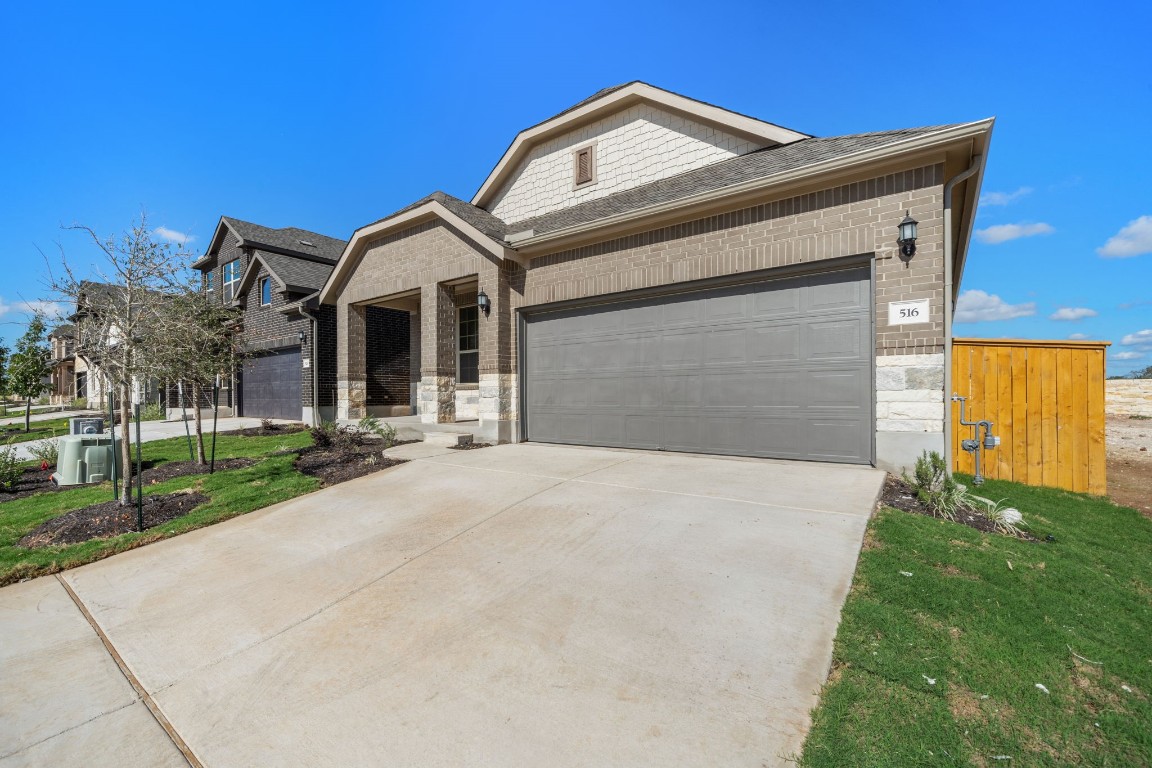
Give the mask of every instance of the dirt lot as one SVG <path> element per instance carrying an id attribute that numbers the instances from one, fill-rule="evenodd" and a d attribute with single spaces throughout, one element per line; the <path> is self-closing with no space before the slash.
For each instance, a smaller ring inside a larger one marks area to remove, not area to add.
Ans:
<path id="1" fill-rule="evenodd" d="M 1138 509 L 1152 519 L 1152 420 L 1130 418 L 1126 416 L 1109 415 L 1106 422 L 1107 466 L 1108 495 L 1117 503 Z"/>

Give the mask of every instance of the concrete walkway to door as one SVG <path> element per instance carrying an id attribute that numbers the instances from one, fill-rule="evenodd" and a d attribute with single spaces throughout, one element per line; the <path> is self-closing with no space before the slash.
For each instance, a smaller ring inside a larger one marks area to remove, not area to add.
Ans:
<path id="1" fill-rule="evenodd" d="M 830 659 L 832 639 L 882 473 L 868 468 L 523 444 L 459 452 L 406 445 L 416 461 L 68 572 L 0 589 L 0 765 L 71 765 L 346 766 L 777 766 L 799 750 Z"/>

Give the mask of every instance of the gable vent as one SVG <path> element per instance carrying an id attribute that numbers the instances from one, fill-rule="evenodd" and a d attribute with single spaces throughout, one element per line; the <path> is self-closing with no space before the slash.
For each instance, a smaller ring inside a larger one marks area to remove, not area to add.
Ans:
<path id="1" fill-rule="evenodd" d="M 575 185 L 581 185 L 591 183 L 595 181 L 594 162 L 594 148 L 592 145 L 579 149 L 574 152 L 574 169 Z"/>

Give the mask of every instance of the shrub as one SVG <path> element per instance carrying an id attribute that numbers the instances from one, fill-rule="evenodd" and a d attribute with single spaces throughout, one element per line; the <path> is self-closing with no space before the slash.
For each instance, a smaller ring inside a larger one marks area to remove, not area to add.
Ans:
<path id="1" fill-rule="evenodd" d="M 77 397 L 72 400 L 70 404 L 70 410 L 87 410 L 88 406 L 88 400 L 84 397 Z"/>
<path id="2" fill-rule="evenodd" d="M 338 429 L 338 425 L 330 421 L 324 421 L 318 425 L 310 428 L 309 430 L 314 446 L 318 448 L 325 449 L 332 447 L 335 441 L 335 436 Z"/>
<path id="3" fill-rule="evenodd" d="M 164 420 L 166 417 L 166 410 L 160 403 L 149 403 L 141 408 L 140 417 L 142 421 Z"/>
<path id="4" fill-rule="evenodd" d="M 23 473 L 22 462 L 18 459 L 16 446 L 10 440 L 0 448 L 0 489 L 8 491 L 14 490 Z"/>
<path id="5" fill-rule="evenodd" d="M 902 478 L 916 490 L 917 497 L 932 510 L 934 514 L 949 520 L 955 520 L 956 511 L 965 503 L 966 488 L 954 480 L 947 469 L 945 461 L 939 453 L 925 451 L 916 461 L 913 477 L 909 477 L 905 471 Z"/>
<path id="6" fill-rule="evenodd" d="M 58 462 L 59 450 L 58 437 L 54 437 L 34 442 L 28 445 L 28 452 L 39 462 L 45 462 L 50 466 L 55 468 Z"/>
<path id="7" fill-rule="evenodd" d="M 260 426 L 263 431 L 272 431 L 276 429 L 276 426 L 270 418 L 260 418 Z"/>
<path id="8" fill-rule="evenodd" d="M 374 434 L 384 442 L 384 449 L 391 447 L 395 442 L 396 438 L 396 428 L 387 422 L 381 423 L 377 417 L 365 416 L 358 424 L 358 430 L 363 433 L 370 434 Z"/>

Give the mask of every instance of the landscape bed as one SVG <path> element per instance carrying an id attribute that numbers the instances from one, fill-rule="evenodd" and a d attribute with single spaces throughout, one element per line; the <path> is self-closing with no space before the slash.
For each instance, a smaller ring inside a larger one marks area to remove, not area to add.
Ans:
<path id="1" fill-rule="evenodd" d="M 403 462 L 382 457 L 383 444 L 368 439 L 353 453 L 313 448 L 311 435 L 302 428 L 246 430 L 247 434 L 221 433 L 217 436 L 216 473 L 206 474 L 207 468 L 188 462 L 188 443 L 185 436 L 147 443 L 142 448 L 146 531 L 136 532 L 136 505 L 118 507 L 110 483 L 56 489 L 47 478 L 50 473 L 33 466 L 26 467 L 16 493 L 0 493 L 0 585 L 60 571 L 275 504 L 329 485 L 370 474 Z"/>

